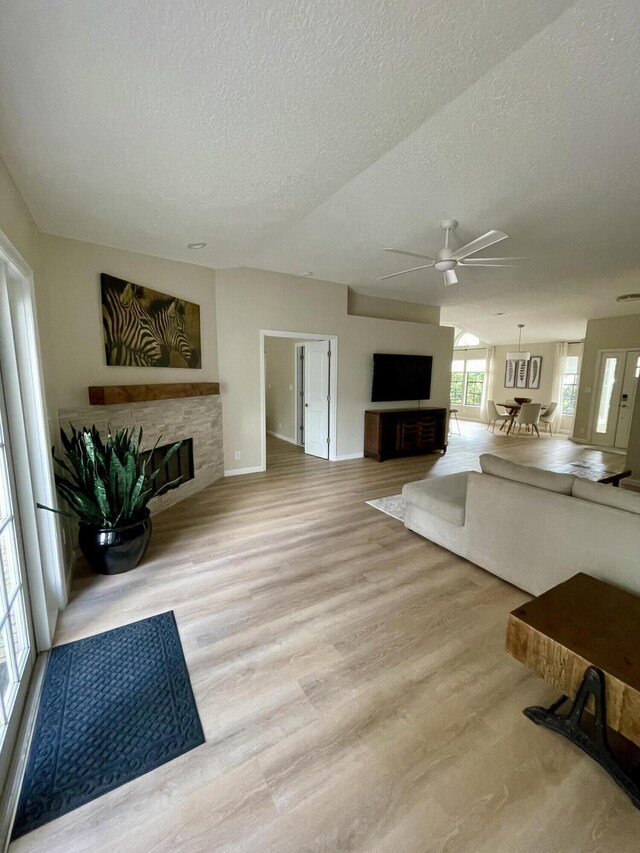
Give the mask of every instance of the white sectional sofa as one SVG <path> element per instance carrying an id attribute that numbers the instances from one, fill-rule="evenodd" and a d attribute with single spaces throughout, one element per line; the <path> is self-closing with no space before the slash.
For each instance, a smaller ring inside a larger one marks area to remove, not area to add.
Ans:
<path id="1" fill-rule="evenodd" d="M 406 527 L 454 552 L 535 596 L 581 571 L 640 594 L 640 494 L 574 477 L 517 464 L 485 453 L 480 459 L 482 473 L 470 471 L 409 483 L 403 487 Z"/>

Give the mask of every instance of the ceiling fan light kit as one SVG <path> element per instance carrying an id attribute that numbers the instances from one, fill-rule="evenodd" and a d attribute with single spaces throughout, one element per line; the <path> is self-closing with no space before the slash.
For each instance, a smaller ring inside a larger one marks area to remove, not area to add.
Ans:
<path id="1" fill-rule="evenodd" d="M 446 286 L 458 283 L 458 278 L 455 271 L 457 267 L 473 266 L 482 267 L 493 267 L 516 266 L 513 261 L 528 260 L 524 258 L 482 258 L 465 260 L 470 256 L 508 237 L 502 231 L 492 230 L 455 251 L 449 245 L 450 234 L 457 227 L 457 221 L 453 219 L 446 219 L 441 221 L 441 226 L 445 232 L 445 242 L 443 247 L 439 252 L 437 258 L 387 247 L 383 250 L 420 259 L 430 262 L 425 264 L 380 277 L 380 281 L 423 269 L 434 268 L 439 272 L 443 273 L 444 282 Z"/>

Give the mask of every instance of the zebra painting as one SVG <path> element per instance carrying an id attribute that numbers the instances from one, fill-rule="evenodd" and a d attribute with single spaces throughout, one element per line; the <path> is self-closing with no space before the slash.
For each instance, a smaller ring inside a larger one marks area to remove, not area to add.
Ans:
<path id="1" fill-rule="evenodd" d="M 147 311 L 136 298 L 134 287 L 131 283 L 127 283 L 125 289 L 119 292 L 114 289 L 108 289 L 103 294 L 103 318 L 107 364 L 117 364 L 125 366 L 152 366 L 162 358 L 162 346 Z"/>
<path id="2" fill-rule="evenodd" d="M 176 299 L 163 301 L 157 300 L 150 306 L 149 315 L 154 331 L 163 348 L 163 359 L 168 365 L 172 351 L 179 354 L 190 367 L 195 366 L 193 362 L 194 356 L 185 319 L 185 301 Z M 199 354 L 195 352 L 195 357 L 199 359 Z"/>
<path id="3" fill-rule="evenodd" d="M 105 352 L 107 365 L 201 368 L 201 356 L 199 306 L 194 304 L 106 274 L 101 274 L 101 283 Z"/>

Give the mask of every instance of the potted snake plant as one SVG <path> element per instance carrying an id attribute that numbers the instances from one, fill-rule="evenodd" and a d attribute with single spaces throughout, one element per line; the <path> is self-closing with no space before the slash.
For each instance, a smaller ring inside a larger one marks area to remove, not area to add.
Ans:
<path id="1" fill-rule="evenodd" d="M 141 450 L 142 428 L 121 429 L 102 438 L 95 426 L 78 430 L 71 426 L 70 435 L 61 429 L 61 439 L 65 458 L 58 457 L 54 451 L 56 489 L 69 507 L 70 512 L 46 507 L 41 507 L 77 520 L 79 524 L 78 544 L 91 568 L 102 574 L 118 574 L 134 568 L 143 557 L 150 540 L 152 528 L 148 503 L 179 482 L 180 477 L 158 488 L 154 486 L 160 467 L 152 471 L 150 462 L 153 451 Z M 179 440 L 169 448 L 162 462 L 163 467 L 184 443 Z"/>

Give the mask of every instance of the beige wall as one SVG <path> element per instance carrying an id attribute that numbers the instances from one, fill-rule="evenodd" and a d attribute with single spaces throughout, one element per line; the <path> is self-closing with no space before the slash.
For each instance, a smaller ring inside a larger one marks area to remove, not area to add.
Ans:
<path id="1" fill-rule="evenodd" d="M 218 370 L 216 338 L 214 271 L 207 268 L 40 234 L 4 163 L 0 159 L 0 228 L 34 271 L 40 341 L 48 409 L 51 418 L 59 408 L 71 407 L 87 403 L 87 385 L 156 382 L 218 381 Z M 99 274 L 103 271 L 201 304 L 202 370 L 156 368 L 108 367 L 105 362 L 101 314 Z"/>
<path id="2" fill-rule="evenodd" d="M 504 381 L 506 357 L 507 353 L 518 349 L 517 344 L 495 346 L 495 366 L 493 386 L 488 398 L 498 402 L 517 396 L 531 397 L 532 401 L 545 404 L 552 401 L 553 393 L 553 381 L 556 347 L 556 343 L 532 343 L 526 342 L 526 349 L 532 356 L 542 356 L 540 383 L 539 389 L 527 389 L 505 388 Z M 521 349 L 525 349 L 524 344 Z"/>
<path id="3" fill-rule="evenodd" d="M 635 488 L 640 490 L 640 380 L 638 380 L 638 385 L 636 391 L 635 400 L 626 459 L 626 468 L 631 469 L 632 473 L 629 483 Z"/>
<path id="4" fill-rule="evenodd" d="M 422 404 L 448 407 L 454 328 L 347 315 L 347 286 L 270 272 L 243 268 L 216 271 L 216 292 L 219 354 L 225 441 L 225 469 L 251 468 L 260 466 L 262 427 L 260 416 L 259 333 L 261 329 L 332 335 L 338 336 L 337 456 L 363 454 L 363 413 L 365 409 L 384 406 L 370 403 L 372 356 L 374 351 L 433 355 L 434 363 L 431 399 Z M 240 461 L 233 458 L 236 451 L 241 453 Z M 406 407 L 416 402 L 407 401 Z"/>
<path id="5" fill-rule="evenodd" d="M 0 157 L 0 228 L 36 274 L 38 269 L 40 234 L 29 212 L 23 199 L 10 174 L 3 160 Z"/>
<path id="6" fill-rule="evenodd" d="M 439 306 L 431 306 L 424 304 L 381 298 L 358 293 L 349 288 L 348 293 L 348 314 L 356 316 L 362 316 L 380 319 L 385 319 L 433 325 L 439 325 L 441 310 Z"/>
<path id="7" fill-rule="evenodd" d="M 265 341 L 266 369 L 266 430 L 295 442 L 295 361 L 296 343 L 295 339 L 289 338 L 267 337 Z"/>
<path id="8" fill-rule="evenodd" d="M 590 420 L 593 401 L 596 390 L 597 379 L 596 372 L 599 351 L 609 349 L 640 348 L 640 314 L 591 320 L 587 323 L 577 408 L 573 436 L 580 441 L 590 441 Z"/>
<path id="9" fill-rule="evenodd" d="M 631 477 L 628 483 L 632 485 L 635 489 L 640 490 L 640 378 L 636 391 L 635 399 L 626 458 L 626 468 L 631 469 L 632 473 Z"/>
<path id="10" fill-rule="evenodd" d="M 87 402 L 88 385 L 218 381 L 218 371 L 216 336 L 214 272 L 207 268 L 42 234 L 41 249 L 42 272 L 39 302 L 41 343 L 50 416 L 59 408 L 74 408 Z M 200 304 L 201 315 L 202 369 L 184 369 L 107 366 L 104 352 L 99 275 L 103 272 Z"/>
<path id="11" fill-rule="evenodd" d="M 518 349 L 517 343 L 508 345 L 496 346 L 496 351 L 494 381 L 488 397 L 496 402 L 502 402 L 515 396 L 522 396 L 531 397 L 532 401 L 547 404 L 554 401 L 554 380 L 556 349 L 556 343 L 532 343 L 526 342 L 526 349 L 533 356 L 542 356 L 542 365 L 539 389 L 507 389 L 504 385 L 504 376 L 506 357 L 507 353 Z M 554 430 L 558 428 L 563 432 L 571 433 L 573 428 L 573 416 L 562 416 L 559 426 L 556 418 L 553 426 Z M 567 355 L 582 356 L 583 346 L 582 342 L 568 343 Z M 556 398 L 559 408 L 562 401 Z"/>

